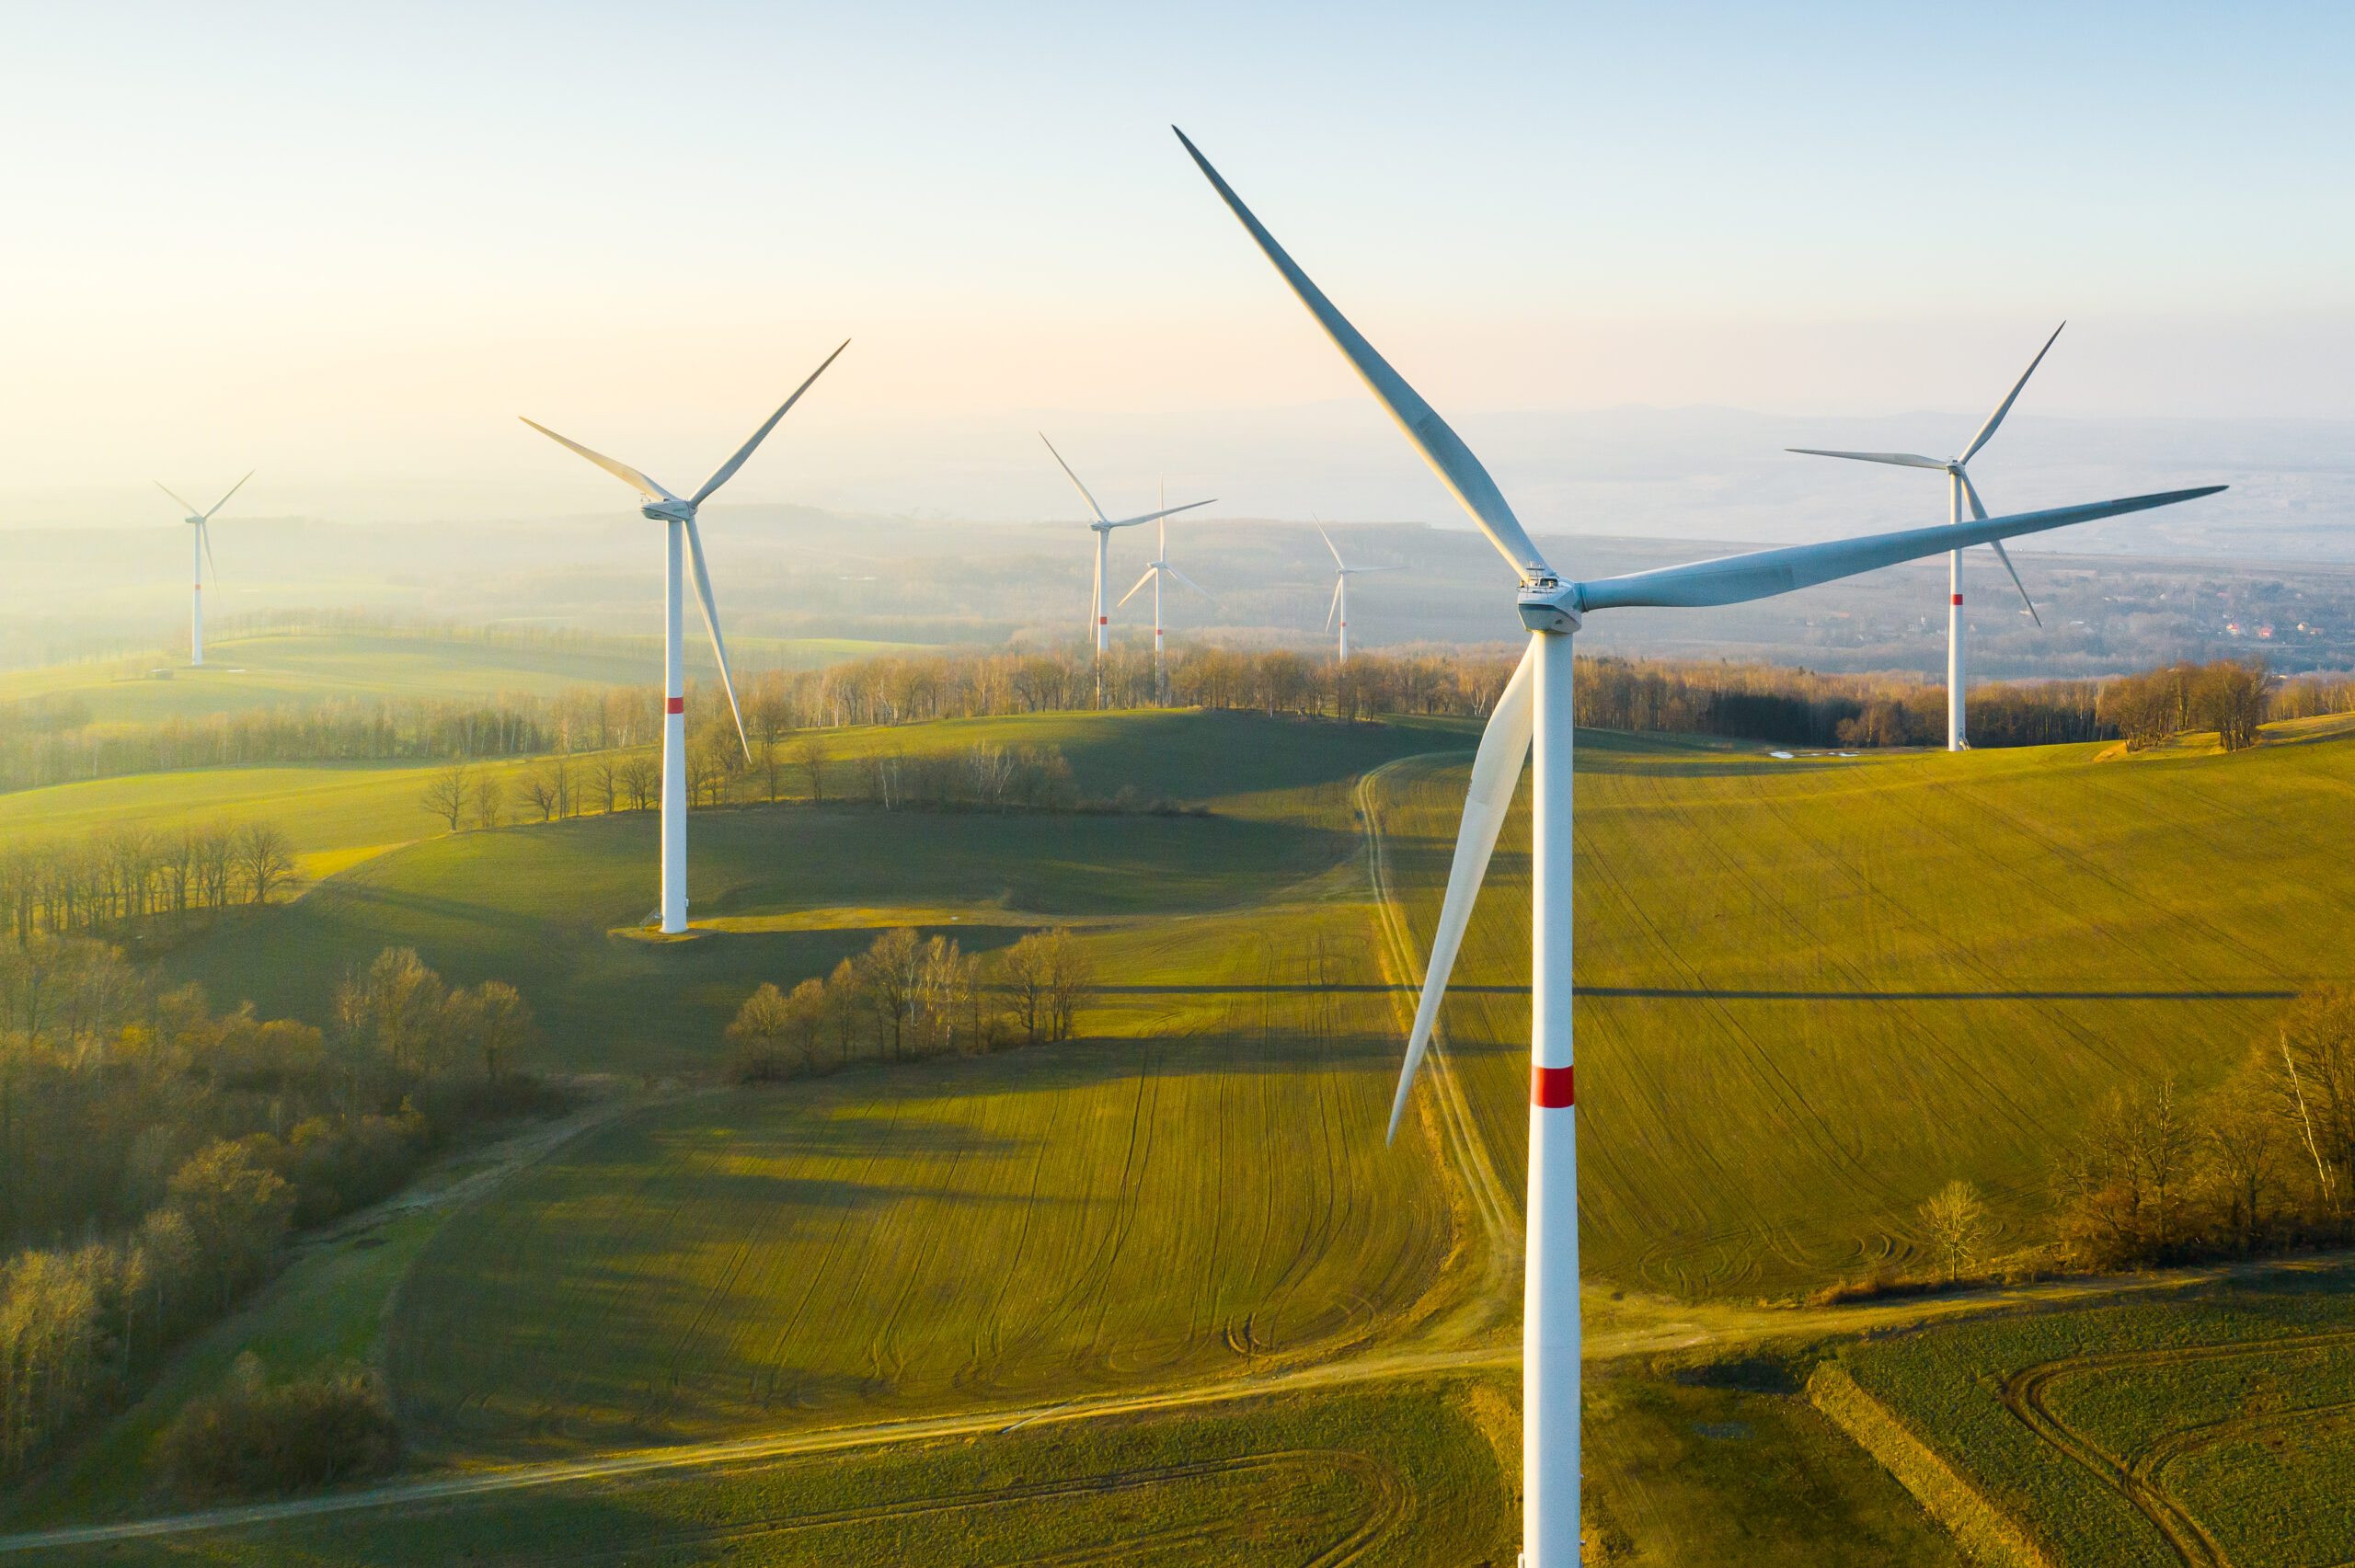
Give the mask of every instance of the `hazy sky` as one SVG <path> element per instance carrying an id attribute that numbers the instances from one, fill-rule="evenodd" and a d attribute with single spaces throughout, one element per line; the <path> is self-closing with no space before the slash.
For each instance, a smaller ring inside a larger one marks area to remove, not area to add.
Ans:
<path id="1" fill-rule="evenodd" d="M 2355 417 L 2355 181 L 2349 178 L 2355 7 L 2314 6 L 9 6 L 0 125 L 0 298 L 6 301 L 0 516 L 29 522 L 48 498 L 118 496 L 130 521 L 151 475 L 201 489 L 258 464 L 253 505 L 315 511 L 373 487 L 408 506 L 549 511 L 624 501 L 614 485 L 514 423 L 522 411 L 680 484 L 694 482 L 841 338 L 855 347 L 740 483 L 743 498 L 890 505 L 889 468 L 953 495 L 959 464 L 988 470 L 1040 418 L 1226 418 L 1357 397 L 1354 383 L 1182 155 L 1166 125 L 1180 122 L 1345 310 L 1467 434 L 1483 412 L 1705 404 L 1854 418 L 1922 408 L 1982 411 L 2057 319 L 2074 323 L 2032 395 L 2043 414 Z M 1415 514 L 1445 515 L 1402 444 L 1399 476 Z M 1039 470 L 1036 509 L 1067 509 L 1059 475 Z"/>

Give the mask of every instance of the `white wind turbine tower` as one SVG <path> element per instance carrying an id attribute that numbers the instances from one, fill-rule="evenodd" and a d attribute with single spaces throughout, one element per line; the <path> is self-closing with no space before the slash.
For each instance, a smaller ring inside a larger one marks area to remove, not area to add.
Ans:
<path id="1" fill-rule="evenodd" d="M 1327 628 L 1331 629 L 1338 618 L 1338 636 L 1337 662 L 1345 664 L 1348 657 L 1346 584 L 1349 576 L 1403 570 L 1406 567 L 1352 567 L 1347 566 L 1330 538 L 1319 523 L 1317 529 L 1336 562 L 1336 590 L 1328 614 Z"/>
<path id="2" fill-rule="evenodd" d="M 1109 520 L 1089 491 L 1041 431 L 1041 441 L 1095 513 L 1097 521 L 1088 525 L 1097 537 L 1091 606 L 1091 619 L 1097 661 L 1099 703 L 1102 695 L 1102 660 L 1108 647 L 1109 630 L 1106 578 L 1109 532 L 1151 521 L 1212 503 L 1215 498 L 1121 520 Z"/>
<path id="3" fill-rule="evenodd" d="M 750 754 L 725 651 L 696 520 L 699 506 L 735 475 L 783 417 L 848 345 L 845 339 L 691 498 L 681 498 L 638 471 L 592 451 L 524 418 L 523 422 L 632 486 L 646 498 L 640 514 L 666 525 L 665 673 L 666 706 L 662 751 L 661 930 L 667 934 L 684 932 L 687 926 L 685 759 L 683 657 L 682 544 L 691 556 L 696 589 L 718 668 L 748 761 Z"/>
<path id="4" fill-rule="evenodd" d="M 1967 473 L 1966 464 L 1987 443 L 2065 326 L 2062 322 L 1959 457 L 1943 461 L 1917 454 L 1800 449 L 1786 449 L 1798 454 L 1818 455 L 1943 471 L 1948 477 L 1950 524 L 1959 523 L 1966 501 L 1974 520 L 1985 521 L 1988 515 Z M 1968 746 L 1965 716 L 1964 597 L 1961 578 L 1962 555 L 1959 548 L 1950 553 L 1949 638 L 1947 667 L 1947 750 L 1960 750 Z M 2000 539 L 1989 542 L 2010 575 L 2039 628 L 2041 619 Z"/>
<path id="5" fill-rule="evenodd" d="M 1150 581 L 1154 586 L 1154 646 L 1156 700 L 1166 701 L 1167 692 L 1164 658 L 1163 577 L 1167 577 L 1184 584 L 1215 605 L 1217 599 L 1176 569 L 1166 559 L 1166 509 L 1158 518 L 1158 542 L 1156 558 L 1149 564 L 1146 572 L 1118 604 L 1123 605 Z M 1166 484 L 1160 498 L 1166 507 Z"/>
<path id="6" fill-rule="evenodd" d="M 1486 867 L 1532 745 L 1532 1053 L 1523 1345 L 1523 1568 L 1566 1568 L 1579 1560 L 1580 1349 L 1572 1041 L 1572 639 L 1585 614 L 1620 606 L 1717 606 L 1754 600 L 1953 549 L 2213 494 L 2221 486 L 1824 544 L 1769 550 L 1585 583 L 1564 580 L 1544 560 L 1484 468 L 1453 430 L 1331 304 L 1180 132 L 1180 142 L 1281 275 L 1512 567 L 1519 579 L 1517 608 L 1531 638 L 1523 658 L 1499 701 L 1476 750 L 1459 839 L 1390 1123 L 1394 1137 Z"/>
<path id="7" fill-rule="evenodd" d="M 157 487 L 187 511 L 184 521 L 192 527 L 191 667 L 203 666 L 203 626 L 201 591 L 205 566 L 213 561 L 209 537 L 209 522 L 250 477 L 253 471 L 249 471 L 211 509 L 201 511 L 157 481 Z M 213 570 L 217 587 L 217 564 Z"/>

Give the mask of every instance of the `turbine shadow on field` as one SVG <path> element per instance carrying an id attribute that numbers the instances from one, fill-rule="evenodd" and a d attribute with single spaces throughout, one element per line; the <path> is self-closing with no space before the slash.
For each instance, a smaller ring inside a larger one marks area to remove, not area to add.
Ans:
<path id="1" fill-rule="evenodd" d="M 789 1137 L 715 1139 L 688 1132 L 659 1135 L 649 1139 L 652 1149 L 685 1157 L 696 1169 L 691 1182 L 699 1188 L 708 1183 L 712 1167 L 737 1162 L 848 1156 L 913 1157 L 1011 1157 L 1034 1151 L 1039 1140 L 990 1134 L 968 1123 L 840 1112 L 796 1118 Z"/>

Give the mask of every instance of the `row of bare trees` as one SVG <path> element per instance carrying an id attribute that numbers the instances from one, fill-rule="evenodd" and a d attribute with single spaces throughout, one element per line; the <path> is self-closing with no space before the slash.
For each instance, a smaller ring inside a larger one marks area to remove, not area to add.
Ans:
<path id="1" fill-rule="evenodd" d="M 116 825 L 81 841 L 9 842 L 0 846 L 0 909 L 20 947 L 37 933 L 80 933 L 121 930 L 151 916 L 223 911 L 236 905 L 265 905 L 292 883 L 296 866 L 287 836 L 274 822 L 255 820 L 243 823 L 190 824 L 158 832 L 133 822 Z"/>
<path id="2" fill-rule="evenodd" d="M 2271 715 L 2267 674 L 2262 664 L 2220 659 L 2204 666 L 2185 662 L 2106 681 L 2101 686 L 2098 706 L 2101 722 L 2112 735 L 2124 738 L 2130 750 L 2143 750 L 2186 731 L 2213 730 L 2226 752 L 2256 745 L 2259 727 Z"/>
<path id="3" fill-rule="evenodd" d="M 512 1069 L 532 1036 L 531 1016 L 514 990 L 495 980 L 476 988 L 449 988 L 408 950 L 388 950 L 338 988 L 330 1027 L 212 1011 L 195 986 L 160 992 L 150 971 L 93 939 L 43 934 L 0 947 L 0 1476 L 37 1462 L 90 1415 L 126 1402 L 176 1340 L 218 1317 L 270 1272 L 289 1226 L 315 1223 L 383 1197 L 407 1182 L 425 1151 L 471 1119 L 539 1106 L 546 1094 Z"/>
<path id="4" fill-rule="evenodd" d="M 2216 1089 L 2197 1098 L 2181 1093 L 2169 1079 L 2120 1090 L 2098 1107 L 2057 1164 L 2053 1176 L 2060 1244 L 2070 1262 L 2089 1268 L 2121 1268 L 2355 1240 L 2355 990 L 2328 990 L 2303 999 L 2257 1043 L 2238 1072 Z"/>
<path id="5" fill-rule="evenodd" d="M 789 991 L 764 983 L 746 1001 L 727 1030 L 730 1077 L 742 1082 L 832 1073 L 860 1060 L 905 1061 L 951 1055 L 977 1055 L 1012 1046 L 1068 1039 L 1093 967 L 1073 933 L 1061 927 L 1027 934 L 986 962 L 944 936 L 923 937 L 912 927 L 881 933 L 864 954 L 842 960 L 829 979 L 806 979 Z"/>

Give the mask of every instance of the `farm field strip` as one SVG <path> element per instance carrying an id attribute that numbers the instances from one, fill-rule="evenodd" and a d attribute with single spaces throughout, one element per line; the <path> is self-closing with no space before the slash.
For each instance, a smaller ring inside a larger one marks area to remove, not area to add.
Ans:
<path id="1" fill-rule="evenodd" d="M 2228 1276 L 2207 1285 L 2072 1310 L 1933 1329 L 1843 1353 L 1860 1387 L 1948 1459 L 1993 1506 L 2028 1528 L 2063 1564 L 2264 1568 L 2342 1562 L 2355 1536 L 2355 1504 L 2343 1481 L 2355 1459 L 2355 1269 L 2343 1257 Z"/>
<path id="2" fill-rule="evenodd" d="M 2014 1413 L 2048 1443 L 2101 1478 L 2164 1533 L 2182 1562 L 2206 1568 L 2229 1568 L 2235 1559 L 2169 1486 L 2168 1471 L 2227 1444 L 2257 1442 L 2320 1422 L 2340 1436 L 2355 1405 L 2355 1329 L 2241 1343 L 2071 1356 L 2017 1370 L 2003 1380 L 2002 1398 Z M 2246 1409 L 2249 1370 L 2237 1377 L 2243 1409 L 2208 1420 L 2188 1419 L 2180 1378 L 2170 1390 L 2165 1412 L 2138 1412 L 2156 1432 L 2131 1443 L 2098 1439 L 2053 1410 L 2054 1399 L 2068 1384 L 2131 1383 L 2135 1375 L 2242 1366 L 2277 1385 L 2280 1379 L 2269 1366 L 2287 1356 L 2300 1360 L 2298 1392 L 2268 1408 Z M 2348 1459 L 2355 1460 L 2355 1446 L 2340 1444 Z"/>
<path id="3" fill-rule="evenodd" d="M 2080 1107 L 2114 1089 L 2171 1074 L 2188 1090 L 2221 1077 L 2285 997 L 2354 959 L 2355 748 L 2343 739 L 2154 762 L 2090 762 L 2091 748 L 1789 762 L 1652 738 L 1581 734 L 1578 882 L 1582 1207 L 1590 1266 L 1612 1280 L 1686 1296 L 1786 1293 L 1912 1256 L 1914 1206 L 1956 1175 L 1990 1192 L 2006 1226 L 2033 1207 L 2053 1141 Z M 1503 1185 L 1518 1196 L 1525 1107 L 1527 828 L 1525 807 L 1509 819 L 1460 957 L 1445 1015 L 1449 1054 Z M 1369 782 L 1387 830 L 1395 896 L 1419 951 L 1435 917 L 1462 799 L 1463 761 L 1428 757 L 1401 762 Z"/>
<path id="4" fill-rule="evenodd" d="M 445 1503 L 499 1494 L 728 1467 L 806 1455 L 839 1455 L 943 1439 L 1080 1425 L 1118 1417 L 1202 1409 L 1283 1396 L 1517 1368 L 1517 1348 L 1476 1347 L 1364 1356 L 1280 1372 L 1136 1394 L 1087 1397 L 1044 1405 L 1009 1407 L 607 1453 L 596 1457 L 472 1469 L 454 1474 L 301 1498 L 101 1525 L 64 1527 L 0 1535 L 0 1555 L 230 1529 L 366 1510 Z"/>
<path id="5" fill-rule="evenodd" d="M 873 1068 L 646 1113 L 545 1165 L 500 1199 L 452 1225 L 419 1262 L 395 1327 L 391 1368 L 427 1448 L 503 1455 L 841 1420 L 844 1413 L 1005 1402 L 1248 1371 L 1364 1343 L 1437 1286 L 1456 1242 L 1442 1172 L 1423 1149 L 1383 1147 L 1388 996 L 1265 993 L 1187 998 L 1128 1024 L 1142 1031 L 907 1070 Z M 1251 923 L 1207 921 L 1185 934 L 1244 964 L 1306 977 L 1303 965 L 1361 965 L 1371 949 L 1362 905 L 1296 921 L 1272 944 Z"/>
<path id="6" fill-rule="evenodd" d="M 657 687 L 662 676 L 659 622 L 649 637 L 575 636 L 569 644 L 441 636 L 425 631 L 251 633 L 207 640 L 205 667 L 190 667 L 182 655 L 153 655 L 0 671 L 0 701 L 70 696 L 85 701 L 99 723 L 151 722 L 342 700 L 395 699 L 486 700 L 513 692 L 547 698 L 573 687 Z M 743 675 L 769 668 L 809 669 L 880 654 L 931 651 L 920 645 L 836 639 L 740 638 L 733 646 Z M 687 654 L 690 678 L 708 682 L 718 674 L 706 648 L 692 648 Z M 150 676 L 157 669 L 171 670 L 168 680 Z"/>

